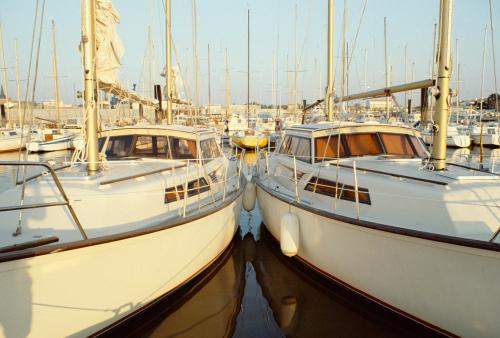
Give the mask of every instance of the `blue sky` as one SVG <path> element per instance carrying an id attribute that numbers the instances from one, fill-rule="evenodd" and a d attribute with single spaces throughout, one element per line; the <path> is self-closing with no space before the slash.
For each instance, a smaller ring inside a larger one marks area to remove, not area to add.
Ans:
<path id="1" fill-rule="evenodd" d="M 282 102 L 286 104 L 293 82 L 294 59 L 298 60 L 298 99 L 317 100 L 326 81 L 326 58 L 327 0 L 197 0 L 198 48 L 200 67 L 200 102 L 207 103 L 208 88 L 207 48 L 211 46 L 211 68 L 212 102 L 225 103 L 224 54 L 227 47 L 230 63 L 232 102 L 246 102 L 247 9 L 251 10 L 251 100 L 272 103 L 272 87 L 273 51 L 277 53 L 278 75 Z M 392 84 L 405 82 L 405 45 L 408 58 L 408 79 L 411 80 L 411 64 L 414 63 L 414 80 L 428 79 L 431 62 L 434 24 L 438 21 L 439 0 L 367 0 L 366 12 L 361 23 L 357 45 L 352 55 L 349 79 L 349 91 L 353 93 L 363 90 L 365 50 L 367 54 L 367 85 L 371 88 L 383 87 L 385 80 L 384 75 L 383 20 L 388 17 L 388 51 L 392 72 Z M 78 48 L 80 37 L 80 0 L 46 0 L 44 29 L 40 59 L 39 84 L 36 97 L 38 101 L 53 98 L 50 19 L 56 20 L 59 69 L 62 97 L 65 102 L 73 103 L 73 86 L 78 90 L 82 87 L 80 59 Z M 156 56 L 148 61 L 159 73 L 163 66 L 164 54 L 164 21 L 162 0 L 113 0 L 114 4 L 122 17 L 118 30 L 126 49 L 120 74 L 121 83 L 130 87 L 135 82 L 140 90 L 149 77 L 143 70 L 147 40 L 148 25 L 151 27 Z M 461 97 L 479 97 L 480 91 L 484 28 L 489 22 L 489 0 L 455 0 L 453 40 L 459 39 L 459 59 L 461 70 Z M 21 64 L 21 79 L 26 77 L 33 22 L 35 0 L 1 0 L 0 19 L 4 32 L 4 43 L 9 80 L 15 80 L 14 37 L 19 41 Z M 172 0 L 172 20 L 173 40 L 177 50 L 172 63 L 181 65 L 181 71 L 192 97 L 194 88 L 192 50 L 192 0 Z M 351 51 L 365 0 L 349 0 L 347 38 Z M 335 37 L 336 73 L 339 74 L 339 58 L 344 0 L 335 0 Z M 493 0 L 493 7 L 497 71 L 500 77 L 500 0 Z M 484 94 L 494 92 L 491 38 L 488 34 Z M 15 81 L 9 81 L 9 93 L 15 97 Z M 295 10 L 297 14 L 297 34 L 295 55 Z"/>

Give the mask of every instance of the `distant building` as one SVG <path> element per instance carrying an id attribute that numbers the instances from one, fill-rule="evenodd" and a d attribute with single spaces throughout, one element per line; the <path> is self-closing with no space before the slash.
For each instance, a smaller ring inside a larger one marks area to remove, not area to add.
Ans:
<path id="1" fill-rule="evenodd" d="M 373 111 L 383 112 L 387 110 L 387 102 L 386 98 L 382 98 L 384 99 L 374 99 L 369 101 L 369 110 L 375 112 Z M 388 108 L 391 112 L 393 108 L 393 104 L 392 99 L 388 99 Z"/>
<path id="2" fill-rule="evenodd" d="M 55 109 L 56 107 L 56 101 L 54 100 L 49 100 L 47 101 L 43 101 L 42 104 L 42 108 L 45 109 Z M 64 104 L 62 100 L 60 100 L 59 103 L 59 107 L 61 108 L 65 108 L 72 107 L 72 105 L 70 104 Z"/>

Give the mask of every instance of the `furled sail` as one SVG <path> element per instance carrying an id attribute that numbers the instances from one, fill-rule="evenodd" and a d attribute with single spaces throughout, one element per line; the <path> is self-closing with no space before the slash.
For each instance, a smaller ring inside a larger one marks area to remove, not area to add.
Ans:
<path id="1" fill-rule="evenodd" d="M 118 84 L 118 74 L 121 63 L 120 61 L 124 53 L 124 48 L 121 40 L 116 31 L 116 26 L 120 21 L 120 16 L 110 0 L 96 0 L 96 7 L 95 11 L 96 27 L 96 71 L 98 80 L 110 84 Z"/>

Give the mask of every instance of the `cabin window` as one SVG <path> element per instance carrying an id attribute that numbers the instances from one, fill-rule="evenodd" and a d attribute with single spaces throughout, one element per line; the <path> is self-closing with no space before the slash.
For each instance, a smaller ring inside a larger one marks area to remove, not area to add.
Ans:
<path id="1" fill-rule="evenodd" d="M 133 135 L 126 135 L 124 136 L 116 136 L 110 137 L 107 144 L 106 152 L 106 157 L 111 158 L 117 158 L 129 156 L 132 150 L 133 143 L 134 137 Z"/>
<path id="2" fill-rule="evenodd" d="M 192 197 L 202 193 L 210 190 L 210 187 L 204 177 L 200 177 L 200 178 L 192 181 L 188 183 L 188 197 Z M 184 186 L 185 185 L 181 184 L 174 187 L 169 188 L 165 189 L 165 197 L 164 204 L 170 203 L 184 199 Z"/>
<path id="3" fill-rule="evenodd" d="M 172 155 L 173 159 L 196 159 L 197 157 L 196 140 L 191 140 L 173 137 L 170 137 L 170 143 Z"/>
<path id="4" fill-rule="evenodd" d="M 428 155 L 426 150 L 424 146 L 423 145 L 423 141 L 414 136 L 410 136 L 410 140 L 419 158 L 420 157 L 424 157 Z"/>
<path id="5" fill-rule="evenodd" d="M 346 140 L 346 144 L 349 150 L 351 156 L 379 155 L 384 153 L 380 143 L 378 139 L 377 134 L 373 133 L 360 133 L 358 134 L 351 134 L 345 135 Z"/>
<path id="6" fill-rule="evenodd" d="M 299 141 L 295 149 L 294 154 L 296 155 L 297 159 L 306 162 L 311 163 L 311 142 L 309 138 L 299 138 L 298 137 Z"/>
<path id="7" fill-rule="evenodd" d="M 416 154 L 413 148 L 408 135 L 403 134 L 379 133 L 381 139 L 385 148 L 386 154 L 391 155 L 399 155 L 412 157 L 417 155 Z"/>
<path id="8" fill-rule="evenodd" d="M 140 157 L 157 157 L 166 158 L 168 153 L 168 144 L 167 137 L 161 136 L 149 136 L 146 135 L 142 136 L 137 136 L 134 150 L 133 155 Z"/>
<path id="9" fill-rule="evenodd" d="M 339 139 L 338 135 L 322 137 L 315 138 L 315 161 L 320 161 L 327 160 L 327 161 L 339 158 L 345 157 L 345 150 L 343 142 L 341 142 L 339 147 L 338 141 Z"/>
<path id="10" fill-rule="evenodd" d="M 201 155 L 204 160 L 204 162 L 208 162 L 212 160 L 213 159 L 220 157 L 220 152 L 216 142 L 215 139 L 211 138 L 209 139 L 200 141 L 200 145 L 201 151 Z"/>
<path id="11" fill-rule="evenodd" d="M 355 202 L 356 199 L 355 194 L 355 187 L 353 186 L 341 183 L 337 183 L 332 181 L 315 177 L 312 177 L 306 186 L 305 190 L 324 195 L 331 197 L 337 196 L 337 198 L 349 201 Z M 371 205 L 370 195 L 368 189 L 364 188 L 358 187 L 358 193 L 359 203 Z M 337 190 L 337 194 L 335 193 Z"/>
<path id="12" fill-rule="evenodd" d="M 286 135 L 282 143 L 280 148 L 279 153 L 285 154 L 289 154 L 290 152 L 291 137 Z"/>
<path id="13" fill-rule="evenodd" d="M 300 137 L 296 136 L 292 136 L 288 135 L 285 138 L 280 148 L 280 153 L 296 157 L 296 159 L 301 161 L 311 163 L 311 142 L 309 138 Z"/>

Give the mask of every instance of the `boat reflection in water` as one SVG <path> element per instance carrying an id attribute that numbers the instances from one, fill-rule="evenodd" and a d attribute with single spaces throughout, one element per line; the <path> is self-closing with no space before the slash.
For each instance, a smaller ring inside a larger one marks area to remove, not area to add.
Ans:
<path id="1" fill-rule="evenodd" d="M 339 286 L 334 285 L 302 267 L 299 263 L 280 254 L 279 248 L 265 229 L 260 224 L 260 218 L 256 213 L 248 214 L 242 211 L 241 232 L 216 266 L 181 289 L 171 297 L 155 305 L 143 313 L 122 324 L 107 334 L 111 336 L 132 337 L 323 337 L 331 336 L 352 337 L 421 337 L 433 334 L 418 324 L 403 318 Z"/>

